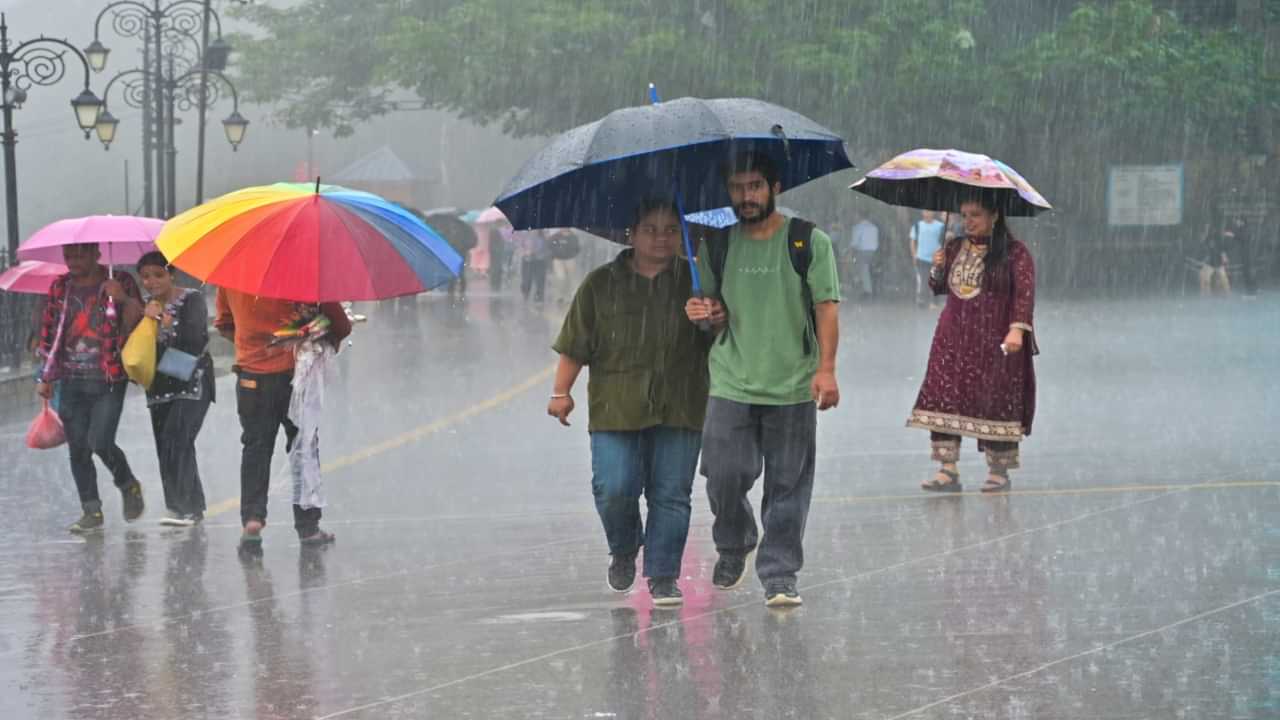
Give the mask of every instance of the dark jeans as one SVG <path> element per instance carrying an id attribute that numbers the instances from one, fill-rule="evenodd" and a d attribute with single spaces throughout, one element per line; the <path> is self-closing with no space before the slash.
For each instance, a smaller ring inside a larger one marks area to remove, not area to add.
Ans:
<path id="1" fill-rule="evenodd" d="M 644 576 L 654 578 L 678 578 L 690 521 L 692 487 L 701 440 L 699 432 L 666 426 L 656 426 L 638 432 L 591 432 L 592 470 L 592 488 L 597 510 L 605 530 L 611 555 L 632 554 L 644 545 Z M 648 523 L 642 523 L 638 500 L 643 493 L 646 501 Z"/>
<path id="2" fill-rule="evenodd" d="M 82 505 L 87 510 L 101 510 L 101 505 L 97 482 L 97 473 L 93 458 L 96 454 L 112 474 L 115 486 L 122 488 L 135 480 L 126 456 L 116 443 L 116 436 L 127 387 L 127 382 L 110 383 L 99 381 L 69 379 L 61 381 L 60 416 L 63 422 L 69 450 L 71 468 Z"/>
<path id="3" fill-rule="evenodd" d="M 242 429 L 241 498 L 241 516 L 242 524 L 251 519 L 266 520 L 272 458 L 279 429 L 283 426 L 286 436 L 286 451 L 290 448 L 299 430 L 287 417 L 292 391 L 292 373 L 260 374 L 238 371 L 237 392 L 237 407 Z M 300 537 L 308 537 L 318 531 L 322 513 L 320 508 L 303 509 L 295 504 L 293 510 L 295 527 Z"/>
<path id="4" fill-rule="evenodd" d="M 528 300 L 532 289 L 535 301 L 544 301 L 546 278 L 550 261 L 524 258 L 521 263 L 521 291 L 524 298 Z"/>
<path id="5" fill-rule="evenodd" d="M 813 488 L 816 447 L 816 405 L 812 402 L 780 406 L 752 405 L 711 397 L 708 402 L 703 434 L 703 472 L 707 478 L 707 493 L 714 518 L 713 537 L 718 552 L 743 553 L 756 547 L 759 536 L 753 509 L 747 495 L 764 470 L 764 489 L 761 511 L 764 533 L 756 558 L 757 576 L 762 580 L 793 580 L 803 564 L 802 542 Z"/>
<path id="6" fill-rule="evenodd" d="M 206 397 L 199 400 L 179 399 L 152 406 L 150 411 L 166 508 L 177 514 L 202 514 L 207 507 L 199 473 L 195 443 L 212 400 Z"/>

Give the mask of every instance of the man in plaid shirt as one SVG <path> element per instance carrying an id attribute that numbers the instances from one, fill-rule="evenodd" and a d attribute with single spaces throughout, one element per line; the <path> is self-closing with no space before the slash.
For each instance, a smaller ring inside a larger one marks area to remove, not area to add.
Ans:
<path id="1" fill-rule="evenodd" d="M 142 490 L 115 439 L 128 381 L 121 360 L 121 351 L 128 336 L 141 319 L 144 309 L 137 284 L 128 273 L 109 279 L 107 269 L 99 264 L 100 252 L 97 244 L 66 245 L 63 254 L 69 272 L 52 283 L 42 323 L 39 355 L 45 361 L 37 377 L 37 395 L 49 400 L 54 380 L 62 383 L 60 411 L 67 439 L 71 468 L 83 508 L 83 516 L 68 529 L 73 533 L 82 534 L 101 531 L 103 518 L 93 455 L 97 455 L 112 474 L 115 484 L 122 494 L 125 521 L 134 522 L 144 511 Z"/>

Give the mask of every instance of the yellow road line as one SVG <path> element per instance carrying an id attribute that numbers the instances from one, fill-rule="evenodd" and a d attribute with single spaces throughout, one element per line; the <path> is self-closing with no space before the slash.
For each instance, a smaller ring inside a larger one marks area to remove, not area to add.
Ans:
<path id="1" fill-rule="evenodd" d="M 236 496 L 207 507 L 205 513 L 206 518 L 222 514 L 239 508 L 240 498 Z"/>
<path id="2" fill-rule="evenodd" d="M 1014 496 L 1051 496 L 1148 492 L 1164 492 L 1178 490 L 1193 490 L 1243 488 L 1280 487 L 1280 481 L 1230 481 L 1187 484 L 1156 484 L 1109 486 L 1094 486 L 1079 488 L 1015 490 L 1003 493 L 983 493 L 976 491 L 971 491 L 956 493 L 938 493 L 922 491 L 918 493 L 895 495 L 813 497 L 812 503 L 835 504 L 852 504 L 869 502 L 911 500 L 926 498 L 965 496 L 989 496 L 993 497 Z"/>
<path id="3" fill-rule="evenodd" d="M 502 405 L 553 376 L 557 366 L 552 365 L 526 379 L 520 383 L 488 399 L 439 420 L 418 427 L 360 451 L 341 457 L 322 466 L 322 472 L 326 473 L 340 469 L 419 440 L 472 417 Z"/>
<path id="4" fill-rule="evenodd" d="M 358 451 L 338 458 L 322 465 L 322 472 L 327 473 L 341 469 L 420 440 L 508 402 L 516 397 L 550 378 L 555 374 L 556 365 L 551 365 L 517 384 L 483 401 L 440 419 L 420 426 Z M 237 496 L 212 505 L 206 509 L 205 516 L 210 517 L 238 509 L 240 500 Z"/>

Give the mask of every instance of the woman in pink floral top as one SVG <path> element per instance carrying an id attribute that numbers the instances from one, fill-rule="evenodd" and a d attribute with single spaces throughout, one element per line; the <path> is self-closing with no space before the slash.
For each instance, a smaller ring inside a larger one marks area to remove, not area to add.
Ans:
<path id="1" fill-rule="evenodd" d="M 1027 246 L 1010 235 L 1003 216 L 990 196 L 980 196 L 961 204 L 965 236 L 948 243 L 934 255 L 929 284 L 935 294 L 948 296 L 934 335 L 925 378 L 907 426 L 931 431 L 933 459 L 942 465 L 936 475 L 921 486 L 929 491 L 960 491 L 957 463 L 962 436 L 975 438 L 987 459 L 989 474 L 983 492 L 998 492 L 1010 489 L 1009 470 L 1019 468 L 1019 442 L 1031 432 L 1035 406 L 1035 380 L 1032 356 L 1037 354 L 1033 326 L 1035 267 Z"/>

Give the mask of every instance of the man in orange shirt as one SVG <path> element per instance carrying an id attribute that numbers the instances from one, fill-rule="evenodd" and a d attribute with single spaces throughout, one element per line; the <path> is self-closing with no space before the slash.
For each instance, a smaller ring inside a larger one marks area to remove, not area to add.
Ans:
<path id="1" fill-rule="evenodd" d="M 337 346 L 351 332 L 351 323 L 339 303 L 323 303 L 318 306 L 258 297 L 220 287 L 217 296 L 217 314 L 214 324 L 220 334 L 233 342 L 236 350 L 237 406 L 242 429 L 241 497 L 242 547 L 251 550 L 260 548 L 261 530 L 265 526 L 272 457 L 278 432 L 283 425 L 288 448 L 292 444 L 299 430 L 288 418 L 295 358 L 291 344 L 275 342 L 275 332 L 285 326 L 300 327 L 310 318 L 322 314 L 330 323 L 325 339 Z M 304 546 L 333 542 L 334 535 L 320 529 L 321 508 L 295 505 L 293 509 L 295 528 Z"/>

